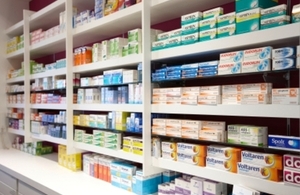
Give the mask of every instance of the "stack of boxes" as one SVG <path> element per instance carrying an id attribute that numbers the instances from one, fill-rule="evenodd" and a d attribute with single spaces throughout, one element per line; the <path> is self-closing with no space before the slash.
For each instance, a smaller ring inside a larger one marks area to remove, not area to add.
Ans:
<path id="1" fill-rule="evenodd" d="M 161 145 L 161 148 L 155 151 L 161 150 L 161 152 L 157 152 L 158 155 L 155 156 L 159 157 L 160 157 L 160 156 L 165 159 L 177 161 L 177 143 L 173 141 L 162 141 L 160 145 Z M 158 154 L 161 153 L 161 155 Z"/>
<path id="2" fill-rule="evenodd" d="M 201 12 L 195 12 L 190 14 L 181 16 L 181 38 L 180 37 L 172 38 L 170 39 L 180 40 L 181 39 L 181 44 L 184 45 L 193 44 L 198 42 L 199 40 L 199 22 L 202 18 L 202 16 L 203 16 Z M 169 43 L 171 42 L 167 42 L 167 44 Z M 176 45 L 175 45 L 173 46 L 178 46 Z M 168 45 L 167 48 L 169 48 Z M 180 46 L 180 41 L 179 44 Z"/>
<path id="3" fill-rule="evenodd" d="M 275 49 L 272 50 L 272 70 L 280 70 L 291 69 L 296 68 L 296 59 L 299 52 L 300 54 L 300 46 L 296 47 L 286 47 Z"/>
<path id="4" fill-rule="evenodd" d="M 127 38 L 123 38 L 117 37 L 118 38 L 110 39 L 109 42 L 109 57 L 110 59 L 114 59 L 122 57 L 122 48 L 126 45 L 128 44 L 128 40 Z"/>
<path id="5" fill-rule="evenodd" d="M 43 146 L 43 142 L 39 142 L 25 143 L 21 143 L 23 142 L 21 138 L 20 137 L 16 137 L 13 145 L 11 146 L 14 148 L 22 151 L 33 155 L 38 156 L 49 154 L 53 152 L 53 147 L 51 146 Z"/>
<path id="6" fill-rule="evenodd" d="M 298 186 L 300 186 L 299 176 L 300 174 L 300 169 L 299 164 L 300 156 L 296 155 L 291 155 L 287 154 L 285 155 L 283 160 L 284 164 L 284 169 L 283 173 L 284 183 L 286 184 L 290 184 Z"/>
<path id="7" fill-rule="evenodd" d="M 295 105 L 299 105 L 300 101 L 300 95 L 299 88 L 283 88 L 279 89 L 272 89 L 272 104 Z"/>
<path id="8" fill-rule="evenodd" d="M 259 30 L 261 29 L 260 26 L 261 12 L 262 8 L 267 8 L 278 5 L 278 2 L 274 0 L 251 0 L 253 1 L 245 0 L 240 0 L 235 2 L 236 12 L 237 12 L 236 17 L 236 33 L 239 34 L 246 33 Z"/>
<path id="9" fill-rule="evenodd" d="M 203 20 L 200 21 L 199 24 L 200 29 L 199 34 L 199 38 L 200 42 L 215 39 L 217 38 L 217 21 L 219 16 L 222 15 L 223 15 L 223 8 L 219 7 L 209 10 L 203 12 Z"/>
<path id="10" fill-rule="evenodd" d="M 179 142 L 181 143 L 177 143 L 177 161 L 198 166 L 205 167 L 206 150 L 206 146 L 202 145 L 191 144 L 187 143 Z"/>
<path id="11" fill-rule="evenodd" d="M 214 168 L 234 173 L 237 173 L 237 163 L 241 161 L 241 151 L 240 149 L 222 146 L 210 145 L 212 146 L 207 146 L 207 150 L 206 165 L 208 167 Z"/>
<path id="12" fill-rule="evenodd" d="M 18 50 L 19 49 L 23 48 L 24 47 L 24 37 L 22 34 L 22 36 L 17 36 L 12 38 L 8 40 L 7 45 L 6 53 L 9 54 Z M 21 40 L 21 37 L 22 37 L 23 40 Z"/>
<path id="13" fill-rule="evenodd" d="M 290 17 L 291 16 L 287 15 L 287 6 L 286 4 L 282 4 L 282 5 L 275 6 L 270 8 L 264 9 L 261 10 L 261 29 L 266 29 L 275 27 L 285 25 L 290 23 Z"/>
<path id="14" fill-rule="evenodd" d="M 10 104 L 23 104 L 24 102 L 24 94 L 18 94 L 16 95 L 8 95 L 7 102 Z"/>
<path id="15" fill-rule="evenodd" d="M 122 51 L 122 57 L 134 54 L 141 54 L 142 52 L 142 29 L 135 29 L 128 31 L 128 44 L 123 46 Z M 152 35 L 151 36 L 154 41 L 154 37 L 155 38 L 152 31 L 151 30 Z"/>
<path id="16" fill-rule="evenodd" d="M 95 0 L 95 8 L 94 6 L 95 18 L 96 20 L 102 18 L 104 15 L 105 5 L 106 1 L 104 0 Z"/>
<path id="17" fill-rule="evenodd" d="M 235 22 L 236 18 L 236 13 L 234 12 L 229 13 L 224 15 L 221 15 L 217 17 L 217 37 L 220 38 L 226 37 L 230 36 L 235 35 L 236 31 L 236 24 Z"/>
<path id="18" fill-rule="evenodd" d="M 218 142 L 223 142 L 227 140 L 227 138 L 225 128 L 225 122 L 219 121 L 202 121 L 200 122 L 199 131 L 199 140 L 213 141 Z"/>
<path id="19" fill-rule="evenodd" d="M 241 158 L 241 162 L 239 162 L 237 166 L 238 171 L 238 175 L 239 174 L 255 177 L 262 179 L 278 182 L 283 180 L 282 179 L 283 174 L 282 156 L 274 154 L 270 154 L 254 152 L 246 151 L 242 151 Z"/>
<path id="20" fill-rule="evenodd" d="M 73 154 L 69 155 L 67 154 L 67 150 L 65 145 L 59 145 L 58 148 L 58 164 L 64 167 L 73 171 L 80 171 L 81 169 L 82 164 L 82 160 L 81 153 Z"/>
<path id="21" fill-rule="evenodd" d="M 221 95 L 222 89 L 221 91 L 221 86 L 203 86 L 201 87 L 200 88 L 200 92 L 197 99 L 198 103 L 198 105 L 214 105 L 221 104 L 222 97 Z"/>
<path id="22" fill-rule="evenodd" d="M 143 155 L 143 141 L 141 137 L 133 136 L 125 136 L 127 137 L 123 137 L 123 151 L 131 153 L 138 155 Z"/>
<path id="23" fill-rule="evenodd" d="M 300 22 L 300 4 L 296 4 L 298 5 L 294 5 L 292 11 L 292 23 L 295 23 Z"/>
<path id="24" fill-rule="evenodd" d="M 132 179 L 132 183 L 133 193 L 141 195 L 156 194 L 158 191 L 158 185 L 162 183 L 162 177 L 161 173 L 156 174 L 147 176 L 143 176 L 143 170 L 138 169 Z"/>
<path id="25" fill-rule="evenodd" d="M 126 131 L 131 132 L 142 133 L 142 114 L 140 113 L 131 113 L 129 117 L 127 117 L 126 122 Z"/>
<path id="26" fill-rule="evenodd" d="M 246 84 L 242 85 L 242 91 L 241 100 L 241 104 L 256 104 L 254 105 L 261 104 L 271 104 L 272 83 L 257 83 L 255 84 Z"/>

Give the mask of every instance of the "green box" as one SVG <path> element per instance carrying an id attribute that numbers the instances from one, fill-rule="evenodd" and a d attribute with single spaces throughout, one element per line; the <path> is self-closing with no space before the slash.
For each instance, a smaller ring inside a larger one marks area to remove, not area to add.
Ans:
<path id="1" fill-rule="evenodd" d="M 232 25 L 222 26 L 224 27 L 219 27 L 217 30 L 217 38 L 222 38 L 230 36 L 235 35 L 236 29 L 236 24 L 230 24 Z"/>
<path id="2" fill-rule="evenodd" d="M 180 36 L 178 37 L 169 38 L 167 42 L 167 46 L 165 47 L 169 48 L 176 47 L 181 45 L 181 37 Z"/>
<path id="3" fill-rule="evenodd" d="M 233 24 L 235 24 L 236 14 L 235 12 L 232 12 L 224 15 L 222 15 L 217 18 L 217 26 L 218 28 L 221 27 Z"/>
<path id="4" fill-rule="evenodd" d="M 235 0 L 236 13 L 237 12 L 241 12 L 257 8 L 270 8 L 270 7 L 278 5 L 278 0 Z"/>
<path id="5" fill-rule="evenodd" d="M 199 26 L 200 32 L 203 31 L 204 31 L 216 28 L 217 24 L 217 19 L 215 16 L 214 18 L 210 18 L 203 20 L 202 19 L 199 23 Z"/>
<path id="6" fill-rule="evenodd" d="M 261 18 L 262 20 L 265 19 L 271 18 L 279 16 L 287 15 L 287 6 L 286 4 L 282 4 L 282 5 L 275 6 L 270 8 L 264 9 L 261 10 Z"/>
<path id="7" fill-rule="evenodd" d="M 212 40 L 216 38 L 217 36 L 217 29 L 215 28 L 216 29 L 212 29 L 204 31 L 200 31 L 199 35 L 200 39 L 200 42 Z"/>
<path id="8" fill-rule="evenodd" d="M 236 34 L 240 34 L 260 30 L 260 24 L 261 8 L 258 8 L 254 9 L 238 13 L 237 12 L 236 19 Z"/>
<path id="9" fill-rule="evenodd" d="M 166 48 L 167 40 L 162 40 L 164 41 L 157 41 L 152 43 L 152 51 L 156 51 L 161 50 Z"/>
<path id="10" fill-rule="evenodd" d="M 295 5 L 292 10 L 292 23 L 295 23 L 300 22 L 300 4 L 296 5 Z"/>
<path id="11" fill-rule="evenodd" d="M 265 29 L 281 26 L 285 25 L 290 23 L 290 16 L 283 15 L 285 16 L 280 16 L 272 18 L 261 20 L 261 29 Z"/>
<path id="12" fill-rule="evenodd" d="M 122 57 L 124 57 L 128 55 L 128 45 L 124 45 L 126 46 L 123 46 L 122 51 Z M 99 124 L 98 122 L 97 124 Z"/>
<path id="13" fill-rule="evenodd" d="M 181 36 L 181 41 L 182 45 L 186 45 L 193 44 L 199 42 L 199 33 L 193 33 L 195 34 L 185 35 Z"/>

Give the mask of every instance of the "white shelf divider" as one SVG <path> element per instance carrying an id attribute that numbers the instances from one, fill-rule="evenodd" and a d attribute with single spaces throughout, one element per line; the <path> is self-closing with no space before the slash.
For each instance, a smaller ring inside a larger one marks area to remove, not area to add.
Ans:
<path id="1" fill-rule="evenodd" d="M 23 130 L 18 130 L 10 128 L 8 128 L 8 132 L 12 134 L 24 136 L 25 135 L 25 131 Z"/>
<path id="2" fill-rule="evenodd" d="M 77 110 L 94 111 L 116 111 L 133 112 L 142 112 L 142 104 L 73 104 L 73 110 Z"/>
<path id="3" fill-rule="evenodd" d="M 132 161 L 132 162 L 143 163 L 143 159 L 142 156 L 136 155 L 131 153 L 125 152 L 121 150 L 114 150 L 101 147 L 87 144 L 76 142 L 74 142 L 74 147 L 81 150 L 90 151 L 97 153 L 106 155 L 119 158 L 122 159 Z"/>
<path id="4" fill-rule="evenodd" d="M 6 83 L 8 84 L 12 84 L 17 83 L 24 82 L 24 76 L 19 76 L 19 77 L 7 79 Z"/>
<path id="5" fill-rule="evenodd" d="M 42 109 L 57 110 L 66 110 L 66 104 L 31 104 L 31 109 Z"/>
<path id="6" fill-rule="evenodd" d="M 57 144 L 66 145 L 67 143 L 66 139 L 59 138 L 53 137 L 49 135 L 45 134 L 38 134 L 32 133 L 31 136 L 31 138 L 43 141 L 45 141 Z"/>
<path id="7" fill-rule="evenodd" d="M 152 157 L 152 162 L 154 166 L 169 170 L 171 170 L 200 177 L 212 180 L 234 185 L 234 184 L 239 185 L 246 186 L 253 189 L 263 192 L 279 195 L 284 195 L 288 192 L 289 195 L 298 195 L 300 189 L 296 186 L 292 186 L 284 185 L 283 182 L 275 182 L 253 177 L 246 175 L 241 175 L 220 170 L 211 168 L 192 165 L 186 163 L 178 162 L 166 159 L 159 158 L 159 159 Z"/>
<path id="8" fill-rule="evenodd" d="M 10 108 L 24 108 L 24 104 L 7 104 L 7 107 Z"/>
<path id="9" fill-rule="evenodd" d="M 152 105 L 152 112 L 155 113 L 179 114 L 202 115 L 209 115 L 232 116 L 237 116 L 260 117 L 284 118 L 291 118 L 300 119 L 300 105 L 211 105 L 213 106 L 207 105 L 196 106 L 188 105 L 166 105 L 158 104 L 156 105 Z"/>
<path id="10" fill-rule="evenodd" d="M 21 49 L 17 50 L 13 52 L 6 55 L 6 58 L 9 59 L 17 59 L 15 58 L 19 59 L 23 58 L 24 50 L 25 49 Z"/>

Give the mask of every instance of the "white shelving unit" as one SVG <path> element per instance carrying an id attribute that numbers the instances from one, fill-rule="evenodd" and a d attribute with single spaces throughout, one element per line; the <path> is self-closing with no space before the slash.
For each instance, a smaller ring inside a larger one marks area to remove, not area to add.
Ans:
<path id="1" fill-rule="evenodd" d="M 17 130 L 9 128 L 8 127 L 8 132 L 12 134 L 24 136 L 25 135 L 25 131 L 23 130 Z"/>
<path id="2" fill-rule="evenodd" d="M 151 105 L 151 61 L 159 62 L 161 61 L 181 59 L 197 56 L 204 56 L 210 54 L 217 56 L 220 52 L 231 51 L 269 45 L 283 45 L 290 42 L 299 42 L 300 28 L 300 23 L 228 37 L 174 48 L 151 52 L 150 25 L 177 18 L 182 15 L 219 6 L 227 3 L 234 2 L 234 0 L 213 1 L 205 0 L 193 0 L 182 2 L 182 0 L 158 0 L 146 1 L 84 25 L 73 29 L 70 22 L 66 25 L 66 31 L 63 33 L 30 46 L 29 41 L 29 32 L 41 28 L 46 29 L 58 24 L 59 12 L 66 10 L 67 20 L 72 22 L 73 6 L 80 6 L 88 8 L 93 7 L 94 1 L 80 0 L 58 0 L 38 12 L 24 11 L 23 20 L 12 26 L 5 31 L 7 35 L 13 36 L 25 33 L 25 48 L 5 56 L 8 60 L 19 59 L 23 60 L 28 65 L 30 60 L 59 52 L 66 51 L 67 68 L 31 75 L 29 69 L 25 69 L 24 76 L 7 80 L 7 84 L 24 82 L 25 88 L 25 104 L 9 104 L 7 107 L 24 108 L 25 118 L 25 132 L 10 129 L 7 131 L 13 134 L 26 136 L 24 141 L 41 140 L 59 144 L 67 145 L 67 152 L 70 154 L 82 151 L 89 151 L 115 157 L 142 164 L 146 176 L 168 169 L 227 183 L 244 185 L 261 191 L 279 195 L 283 195 L 287 192 L 291 195 L 299 195 L 300 188 L 250 177 L 230 173 L 208 168 L 204 168 L 167 160 L 160 158 L 158 159 L 151 157 L 151 113 L 191 115 L 264 117 L 265 118 L 281 118 L 300 119 L 300 106 L 274 105 L 228 105 L 206 106 L 166 105 Z M 73 142 L 73 111 L 112 111 L 139 112 L 143 114 L 143 132 L 144 152 L 143 156 L 136 155 L 119 150 L 112 150 L 82 143 Z M 73 73 L 80 73 L 88 74 L 98 71 L 136 66 L 140 61 L 144 64 L 142 73 L 143 77 L 143 104 L 73 104 Z M 140 27 L 143 29 L 143 54 L 130 56 L 79 66 L 73 66 L 73 49 L 89 43 L 124 34 L 129 30 Z M 38 135 L 30 133 L 30 109 L 59 110 L 67 110 L 67 139 L 54 138 L 48 135 Z M 67 88 L 66 92 L 67 100 L 66 104 L 30 104 L 30 81 L 34 79 L 62 75 L 66 75 Z M 61 173 L 68 175 L 65 177 L 87 178 L 80 173 L 69 174 L 66 170 L 50 163 L 54 174 Z M 18 164 L 14 164 L 9 167 L 23 175 L 31 177 L 29 171 L 16 168 Z M 20 153 L 16 151 L 4 152 L 10 159 L 16 159 L 15 155 Z M 33 160 L 26 154 L 21 154 L 22 160 Z M 0 160 L 5 166 L 9 166 L 8 161 L 0 156 Z M 41 176 L 32 176 L 33 180 L 42 180 Z M 55 188 L 51 182 L 44 185 L 50 188 Z M 112 191 L 112 193 L 126 194 L 125 191 Z M 73 185 L 79 184 L 80 179 L 75 179 Z M 49 164 L 44 160 L 40 163 Z M 76 195 L 79 191 L 73 190 Z M 67 192 L 62 189 L 61 193 Z M 92 180 L 88 179 L 93 184 Z"/>

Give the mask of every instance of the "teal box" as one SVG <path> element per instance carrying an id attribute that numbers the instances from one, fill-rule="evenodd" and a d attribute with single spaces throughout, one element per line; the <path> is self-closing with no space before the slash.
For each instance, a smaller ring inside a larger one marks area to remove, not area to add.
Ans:
<path id="1" fill-rule="evenodd" d="M 262 19 L 267 19 L 279 16 L 287 15 L 287 6 L 286 4 L 282 4 L 282 5 L 275 6 L 270 8 L 264 9 L 261 10 L 261 19 L 264 20 Z"/>
<path id="2" fill-rule="evenodd" d="M 224 12 L 222 7 L 219 7 L 209 10 L 203 12 L 203 19 L 205 19 L 217 17 L 223 14 L 223 12 Z"/>
<path id="3" fill-rule="evenodd" d="M 232 12 L 224 15 L 222 15 L 217 18 L 217 26 L 218 28 L 221 27 L 233 24 L 235 24 L 236 14 L 235 12 Z"/>
<path id="4" fill-rule="evenodd" d="M 122 163 L 120 166 L 120 178 L 127 179 L 127 180 L 131 180 L 134 174 L 135 176 L 137 168 L 137 167 L 133 165 Z"/>
<path id="5" fill-rule="evenodd" d="M 293 6 L 292 13 L 292 23 L 295 23 L 300 22 L 300 4 Z"/>
<path id="6" fill-rule="evenodd" d="M 182 26 L 181 30 L 181 34 L 184 35 L 186 35 L 196 33 L 199 31 L 199 22 L 196 22 L 188 24 Z"/>
<path id="7" fill-rule="evenodd" d="M 166 48 L 167 40 L 163 40 L 161 41 L 157 41 L 152 43 L 152 51 L 156 51 L 161 50 Z"/>
<path id="8" fill-rule="evenodd" d="M 185 25 L 192 23 L 194 23 L 200 21 L 202 18 L 202 12 L 198 12 L 200 11 L 192 13 L 185 15 L 181 16 L 181 24 L 182 26 Z"/>
<path id="9" fill-rule="evenodd" d="M 200 32 L 203 31 L 212 29 L 216 28 L 217 22 L 217 18 L 215 17 L 213 18 L 211 18 L 203 20 L 199 22 L 199 26 Z"/>
<path id="10" fill-rule="evenodd" d="M 180 37 L 182 34 L 182 29 L 181 28 L 179 29 L 173 30 L 169 32 L 169 38 Z"/>
<path id="11" fill-rule="evenodd" d="M 217 36 L 217 30 L 216 28 L 214 29 L 207 30 L 205 31 L 200 31 L 199 35 L 200 39 L 200 42 L 205 41 L 212 40 L 216 38 Z"/>
<path id="12" fill-rule="evenodd" d="M 180 36 L 178 37 L 169 38 L 167 41 L 166 47 L 169 48 L 176 47 L 181 45 L 181 37 Z"/>
<path id="13" fill-rule="evenodd" d="M 253 9 L 258 8 L 270 8 L 270 7 L 278 5 L 278 0 L 235 0 L 236 13 L 237 12 L 242 12 L 244 11 Z"/>
<path id="14" fill-rule="evenodd" d="M 199 40 L 199 33 L 193 33 L 195 34 L 185 35 L 181 36 L 181 41 L 182 45 L 185 45 L 197 43 Z"/>
<path id="15" fill-rule="evenodd" d="M 230 24 L 232 25 L 222 26 L 224 27 L 219 27 L 217 30 L 217 38 L 221 38 L 230 36 L 235 35 L 236 29 L 236 24 Z"/>
<path id="16" fill-rule="evenodd" d="M 260 24 L 261 8 L 257 8 L 255 9 L 254 9 L 238 13 L 237 12 L 236 19 L 236 34 L 240 34 L 255 31 L 260 30 Z"/>
<path id="17" fill-rule="evenodd" d="M 261 29 L 265 29 L 272 28 L 288 24 L 290 23 L 290 16 L 283 15 L 285 16 L 279 16 L 272 18 L 261 20 Z"/>
<path id="18" fill-rule="evenodd" d="M 137 174 L 133 177 L 132 184 L 133 191 L 135 194 L 142 195 L 154 194 L 154 193 L 158 192 L 158 185 L 162 183 L 162 179 L 161 173 L 148 176 L 144 176 L 142 175 L 142 171 L 137 171 Z"/>

